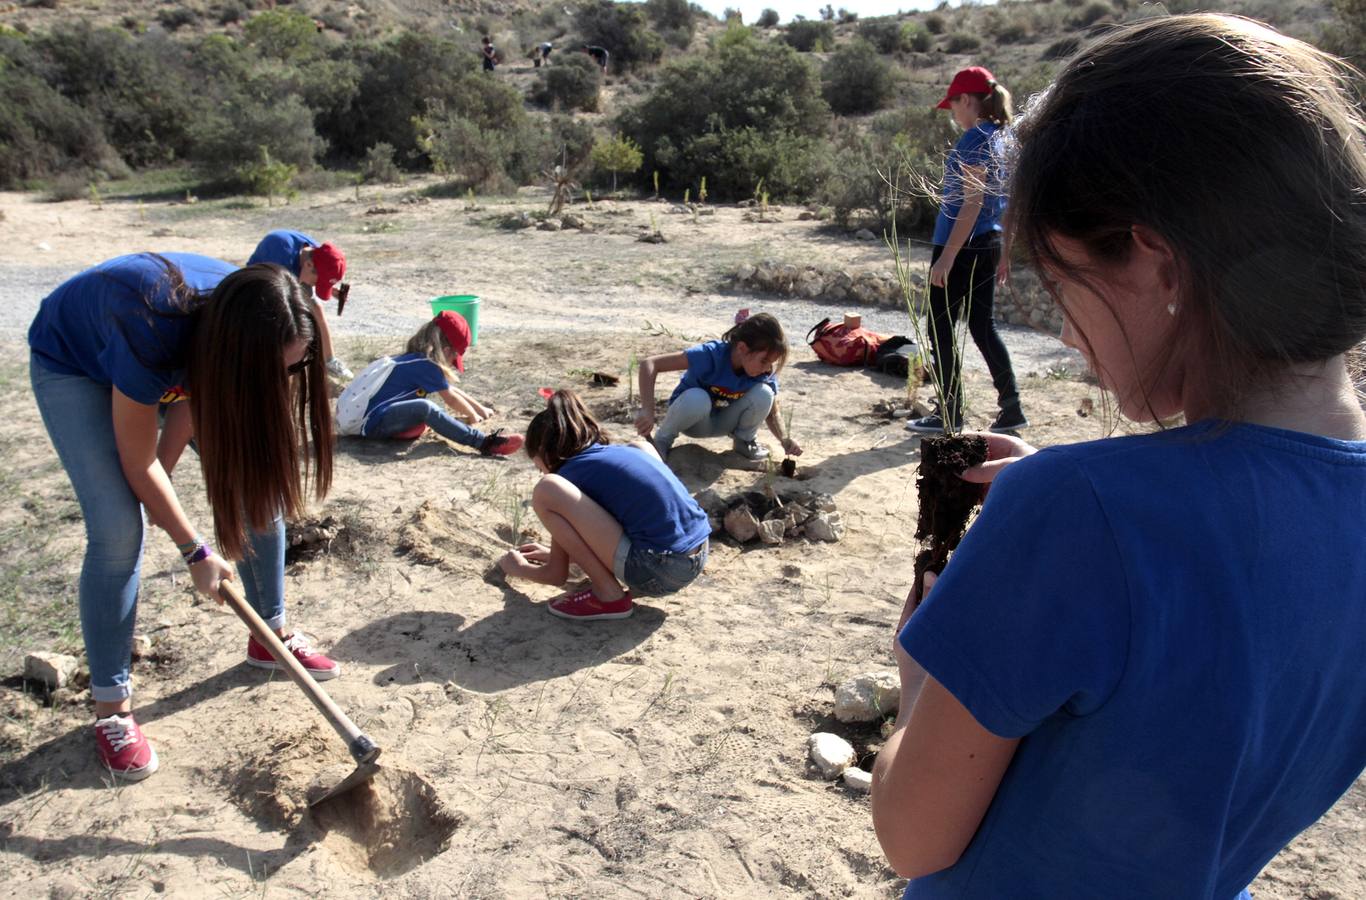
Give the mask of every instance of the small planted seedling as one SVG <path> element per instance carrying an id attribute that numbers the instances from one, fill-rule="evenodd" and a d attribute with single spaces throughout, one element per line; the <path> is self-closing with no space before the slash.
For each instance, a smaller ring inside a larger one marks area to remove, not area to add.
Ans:
<path id="1" fill-rule="evenodd" d="M 707 180 L 705 175 L 701 177 L 698 199 L 699 203 L 705 204 L 708 195 L 707 188 Z"/>
<path id="2" fill-rule="evenodd" d="M 654 199 L 659 200 L 659 174 L 658 170 L 653 170 Z"/>
<path id="3" fill-rule="evenodd" d="M 792 426 L 794 415 L 794 407 L 790 405 L 784 405 L 782 409 L 782 416 L 784 425 L 783 432 L 788 441 L 793 437 Z M 790 456 L 785 456 L 781 463 L 781 472 L 784 477 L 791 478 L 796 475 L 796 460 Z"/>
<path id="4" fill-rule="evenodd" d="M 633 351 L 629 358 L 626 372 L 626 376 L 628 388 L 628 394 L 627 401 L 629 405 L 634 403 L 634 388 L 635 374 L 639 363 L 637 354 Z"/>

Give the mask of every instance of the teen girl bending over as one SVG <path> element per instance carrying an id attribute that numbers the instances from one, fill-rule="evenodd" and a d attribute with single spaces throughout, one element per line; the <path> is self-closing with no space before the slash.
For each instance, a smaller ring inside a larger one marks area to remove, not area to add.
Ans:
<path id="1" fill-rule="evenodd" d="M 625 618 L 634 611 L 633 595 L 667 595 L 683 589 L 699 575 L 707 560 L 710 529 L 707 516 L 675 475 L 663 464 L 651 443 L 641 440 L 625 445 L 612 444 L 574 392 L 560 389 L 550 398 L 547 408 L 531 419 L 526 436 L 526 452 L 544 475 L 532 493 L 533 508 L 551 535 L 551 545 L 529 544 L 509 551 L 499 563 L 506 574 L 553 586 L 565 583 L 570 562 L 577 564 L 591 580 L 591 588 L 562 595 L 550 601 L 549 612 L 560 617 L 580 620 Z"/>
<path id="2" fill-rule="evenodd" d="M 1366 700 L 1361 671 L 1366 624 L 1366 423 L 1345 359 L 1366 333 L 1366 135 L 1353 84 L 1332 57 L 1247 19 L 1203 15 L 1156 18 L 1115 30 L 1076 56 L 1020 126 L 1011 193 L 1018 236 L 1066 314 L 1063 341 L 1084 353 L 1121 414 L 1140 423 L 1185 419 L 1183 427 L 1039 451 L 1004 435 L 989 438 L 989 462 L 964 477 L 992 484 L 984 508 L 923 604 L 911 613 L 894 646 L 902 674 L 901 715 L 875 766 L 872 810 L 879 841 L 911 897 L 1236 898 L 1285 844 L 1332 805 L 1366 765 Z"/>
<path id="3" fill-rule="evenodd" d="M 680 433 L 695 437 L 732 436 L 734 450 L 748 460 L 764 460 L 770 451 L 756 440 L 759 425 L 764 422 L 789 456 L 801 455 L 801 445 L 784 433 L 777 399 L 778 385 L 775 375 L 787 361 L 788 343 L 779 321 L 771 315 L 759 312 L 731 328 L 717 341 L 710 341 L 679 352 L 649 357 L 639 364 L 639 385 L 642 408 L 634 421 L 639 434 L 652 440 L 661 458 L 667 460 L 670 449 Z M 673 371 L 685 372 L 670 398 L 667 414 L 657 430 L 654 391 L 658 373 Z"/>
<path id="4" fill-rule="evenodd" d="M 285 516 L 299 516 L 306 503 L 305 480 L 311 469 L 315 497 L 324 496 L 332 478 L 332 430 L 325 365 L 308 295 L 291 273 L 268 263 L 237 270 L 226 262 L 190 254 L 120 256 L 73 277 L 44 299 L 29 332 L 32 388 L 42 419 L 80 503 L 87 541 L 79 585 L 79 608 L 96 712 L 95 735 L 100 761 L 117 777 L 138 781 L 155 772 L 159 759 L 132 717 L 130 665 L 146 521 L 165 530 L 181 551 L 196 589 L 217 599 L 220 580 L 234 578 L 233 559 L 248 600 L 316 679 L 335 678 L 340 668 L 286 627 L 284 604 Z M 217 553 L 183 511 L 169 476 L 192 436 L 199 454 L 218 543 Z M 245 651 L 248 664 L 263 668 L 279 667 L 267 650 L 250 637 Z M 158 427 L 158 405 L 166 406 L 164 425 Z"/>
<path id="5" fill-rule="evenodd" d="M 471 335 L 466 319 L 452 311 L 442 311 L 410 338 L 404 354 L 377 359 L 346 387 L 338 401 L 338 429 L 344 434 L 378 438 L 414 439 L 429 427 L 444 438 L 477 449 L 483 456 L 510 455 L 522 447 L 523 439 L 518 435 L 501 435 L 501 429 L 486 433 L 471 426 L 492 416 L 494 411 L 451 384 L 457 377 L 452 370 L 464 372 L 463 358 L 470 345 Z M 439 396 L 455 417 L 433 401 L 430 396 Z"/>

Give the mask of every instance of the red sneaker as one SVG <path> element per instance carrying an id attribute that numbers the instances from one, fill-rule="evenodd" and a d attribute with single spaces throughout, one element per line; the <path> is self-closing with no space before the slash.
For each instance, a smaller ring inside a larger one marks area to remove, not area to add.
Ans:
<path id="1" fill-rule="evenodd" d="M 141 731 L 131 714 L 115 714 L 95 721 L 97 750 L 103 765 L 117 778 L 129 781 L 142 781 L 158 770 L 159 762 L 156 752 Z"/>
<path id="2" fill-rule="evenodd" d="M 285 646 L 312 676 L 316 681 L 325 681 L 336 677 L 341 673 L 339 664 L 311 647 L 307 638 L 301 632 L 295 632 L 283 641 Z M 257 641 L 253 635 L 249 639 L 247 650 L 247 661 L 250 666 L 270 670 L 278 670 L 283 668 L 274 658 L 266 647 Z"/>
<path id="3" fill-rule="evenodd" d="M 520 435 L 515 434 L 509 435 L 502 435 L 501 428 L 487 435 L 479 449 L 480 454 L 486 456 L 508 456 L 520 450 L 524 443 L 524 438 Z"/>
<path id="4" fill-rule="evenodd" d="M 602 619 L 622 619 L 630 616 L 635 608 L 632 596 L 628 591 L 618 600 L 607 602 L 601 601 L 590 588 L 562 595 L 551 600 L 547 607 L 550 614 L 563 618 L 584 621 Z"/>

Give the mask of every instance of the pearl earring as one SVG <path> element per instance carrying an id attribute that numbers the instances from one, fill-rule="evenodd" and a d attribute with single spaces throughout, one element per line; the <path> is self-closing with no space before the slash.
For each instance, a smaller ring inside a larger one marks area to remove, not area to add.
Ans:
<path id="1" fill-rule="evenodd" d="M 1172 302 L 1167 305 L 1166 309 L 1170 316 L 1175 316 L 1178 310 L 1178 306 L 1176 302 Z"/>

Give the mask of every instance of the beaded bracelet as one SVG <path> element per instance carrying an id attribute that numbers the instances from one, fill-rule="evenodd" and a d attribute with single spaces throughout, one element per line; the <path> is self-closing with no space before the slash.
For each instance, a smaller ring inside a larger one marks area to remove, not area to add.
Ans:
<path id="1" fill-rule="evenodd" d="M 203 537 L 197 535 L 187 542 L 176 544 L 177 549 L 183 556 L 191 552 L 200 544 L 205 542 Z"/>
<path id="2" fill-rule="evenodd" d="M 213 555 L 211 547 L 205 542 L 199 542 L 193 551 L 184 555 L 184 560 L 187 565 L 193 565 Z"/>

